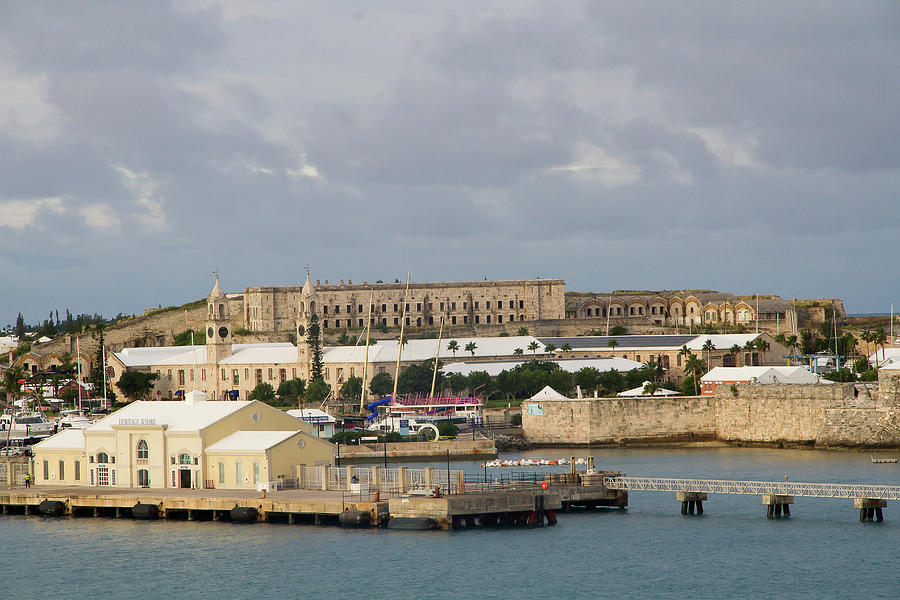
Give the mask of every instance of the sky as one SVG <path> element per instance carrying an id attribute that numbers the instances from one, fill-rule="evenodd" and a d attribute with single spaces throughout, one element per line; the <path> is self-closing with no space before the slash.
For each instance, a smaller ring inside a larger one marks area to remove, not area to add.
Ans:
<path id="1" fill-rule="evenodd" d="M 786 298 L 840 297 L 850 313 L 885 312 L 900 299 L 900 279 L 892 273 L 900 248 L 900 4 L 892 1 L 626 2 L 469 1 L 297 2 L 288 0 L 157 2 L 0 2 L 0 324 L 43 319 L 49 310 L 117 314 L 188 302 L 207 295 L 218 270 L 224 290 L 236 293 L 251 285 L 301 285 L 307 265 L 314 280 L 402 281 L 411 265 L 413 281 L 563 278 L 569 291 L 704 288 L 741 294 L 774 293 Z"/>

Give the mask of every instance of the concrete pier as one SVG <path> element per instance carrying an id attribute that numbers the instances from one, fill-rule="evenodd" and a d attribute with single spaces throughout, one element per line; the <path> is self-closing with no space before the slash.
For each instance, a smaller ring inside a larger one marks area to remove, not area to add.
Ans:
<path id="1" fill-rule="evenodd" d="M 682 503 L 681 512 L 682 515 L 695 515 L 693 514 L 702 515 L 704 511 L 703 504 L 708 498 L 706 492 L 680 491 L 676 493 L 676 500 Z"/>
<path id="2" fill-rule="evenodd" d="M 790 517 L 790 505 L 794 503 L 794 496 L 790 495 L 768 494 L 762 494 L 762 504 L 767 506 L 767 510 L 766 517 L 769 519 L 785 517 Z"/>
<path id="3" fill-rule="evenodd" d="M 853 507 L 860 510 L 860 522 L 880 522 L 884 520 L 883 513 L 883 509 L 887 506 L 887 501 L 882 499 L 862 498 L 854 498 Z"/>

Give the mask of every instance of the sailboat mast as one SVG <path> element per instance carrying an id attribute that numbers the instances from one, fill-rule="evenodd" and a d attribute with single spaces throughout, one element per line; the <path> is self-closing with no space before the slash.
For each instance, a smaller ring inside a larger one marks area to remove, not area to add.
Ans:
<path id="1" fill-rule="evenodd" d="M 374 294 L 374 289 L 370 293 L 366 329 L 366 333 L 364 357 L 364 366 L 361 399 L 360 410 L 360 414 L 364 414 L 366 403 L 366 391 L 367 381 L 369 344 L 371 324 L 371 316 Z"/>
<path id="2" fill-rule="evenodd" d="M 408 276 L 405 289 L 404 300 L 402 307 L 400 337 L 398 345 L 398 350 L 394 378 L 392 395 L 391 397 L 392 401 L 396 398 L 399 374 L 401 356 L 403 344 L 403 338 L 407 311 L 408 295 L 411 273 L 411 265 L 408 271 Z"/>
<path id="3" fill-rule="evenodd" d="M 442 338 L 443 320 L 443 315 L 440 319 L 440 324 L 438 341 L 435 355 L 433 373 L 431 387 L 429 395 L 429 399 L 433 398 L 434 391 L 436 382 L 436 374 L 438 367 L 440 348 Z"/>

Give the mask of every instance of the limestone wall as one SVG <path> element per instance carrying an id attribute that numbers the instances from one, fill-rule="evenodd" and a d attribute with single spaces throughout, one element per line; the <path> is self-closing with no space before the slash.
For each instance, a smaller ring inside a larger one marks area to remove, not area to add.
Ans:
<path id="1" fill-rule="evenodd" d="M 642 397 L 634 398 L 569 399 L 537 402 L 525 401 L 522 406 L 523 430 L 527 439 L 535 443 L 563 443 L 586 444 L 619 443 L 630 441 L 645 441 L 707 438 L 715 436 L 714 400 L 710 397 Z"/>
<path id="2" fill-rule="evenodd" d="M 737 385 L 737 396 L 727 387 L 716 392 L 716 435 L 722 440 L 757 443 L 802 443 L 825 447 L 876 447 L 900 445 L 900 404 L 897 393 L 881 392 L 850 384 L 828 385 Z"/>

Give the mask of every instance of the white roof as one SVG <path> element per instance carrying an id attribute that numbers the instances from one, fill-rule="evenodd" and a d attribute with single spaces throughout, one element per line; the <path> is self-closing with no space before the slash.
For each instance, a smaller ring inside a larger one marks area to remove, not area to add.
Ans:
<path id="1" fill-rule="evenodd" d="M 85 430 L 89 432 L 112 430 L 113 425 L 142 422 L 157 425 L 166 425 L 168 431 L 198 431 L 253 403 L 253 401 L 136 401 L 107 416 Z"/>
<path id="2" fill-rule="evenodd" d="M 625 397 L 646 396 L 651 394 L 644 394 L 644 384 L 642 386 L 618 393 L 617 396 Z M 681 392 L 660 388 L 651 395 L 658 396 L 666 396 L 679 395 Z M 649 382 L 645 382 L 645 384 Z"/>
<path id="3" fill-rule="evenodd" d="M 206 363 L 206 345 L 196 345 L 194 346 L 177 346 L 126 348 L 114 355 L 127 367 L 148 366 L 186 365 L 193 364 L 201 365 Z M 297 362 L 297 348 L 292 344 L 284 342 L 282 343 L 232 344 L 232 355 L 222 360 L 219 364 L 292 364 Z"/>
<path id="4" fill-rule="evenodd" d="M 293 409 L 286 411 L 286 414 L 298 419 L 306 421 L 323 422 L 336 422 L 336 418 L 322 410 L 313 408 L 305 408 L 303 409 Z"/>
<path id="5" fill-rule="evenodd" d="M 44 343 L 52 341 L 52 338 L 51 338 L 47 336 L 42 336 L 36 340 L 39 343 Z"/>
<path id="6" fill-rule="evenodd" d="M 755 379 L 757 383 L 789 383 L 793 384 L 818 383 L 820 378 L 804 367 L 798 366 L 745 366 L 743 367 L 715 367 L 702 377 L 700 381 L 750 381 Z"/>
<path id="7" fill-rule="evenodd" d="M 599 372 L 606 372 L 614 369 L 621 372 L 625 372 L 645 366 L 642 363 L 618 357 L 610 358 L 575 359 L 549 359 L 548 362 L 553 362 L 559 365 L 562 370 L 572 373 L 586 367 L 596 368 Z M 468 375 L 473 372 L 485 372 L 492 376 L 496 376 L 503 371 L 511 370 L 527 362 L 526 360 L 509 360 L 505 361 L 461 362 L 445 365 L 441 371 L 446 375 L 457 373 L 464 375 Z"/>
<path id="8" fill-rule="evenodd" d="M 702 335 L 698 336 L 686 344 L 689 350 L 702 350 L 707 340 L 711 340 L 716 350 L 729 349 L 735 344 L 743 348 L 747 342 L 755 340 L 761 334 L 716 334 Z"/>
<path id="9" fill-rule="evenodd" d="M 545 345 L 533 336 L 509 336 L 507 337 L 497 337 L 445 338 L 440 341 L 439 357 L 444 358 L 515 356 L 514 351 L 518 348 L 525 353 L 529 352 L 528 347 L 532 342 L 536 342 L 541 353 Z M 403 347 L 401 353 L 401 362 L 418 362 L 433 359 L 438 350 L 438 339 L 410 339 Z M 362 363 L 365 355 L 365 346 L 351 346 L 326 347 L 323 352 L 323 363 Z M 369 346 L 369 362 L 396 362 L 399 342 L 395 340 L 381 340 Z M 448 344 L 453 340 L 457 342 L 458 348 L 455 353 L 448 349 Z M 475 342 L 474 354 L 464 349 L 468 344 Z"/>
<path id="10" fill-rule="evenodd" d="M 895 363 L 900 363 L 900 347 L 886 347 L 883 352 L 879 347 L 876 352 L 869 357 L 870 364 L 876 364 L 880 366 L 886 366 Z"/>
<path id="11" fill-rule="evenodd" d="M 84 449 L 84 438 L 82 429 L 66 428 L 54 435 L 34 445 L 42 450 L 59 450 Z"/>
<path id="12" fill-rule="evenodd" d="M 548 385 L 531 397 L 530 400 L 535 400 L 539 401 L 544 400 L 567 400 L 568 398 L 564 396 L 552 388 Z"/>
<path id="13" fill-rule="evenodd" d="M 207 447 L 206 451 L 211 453 L 218 452 L 263 452 L 297 434 L 300 430 L 288 431 L 238 431 Z"/>

